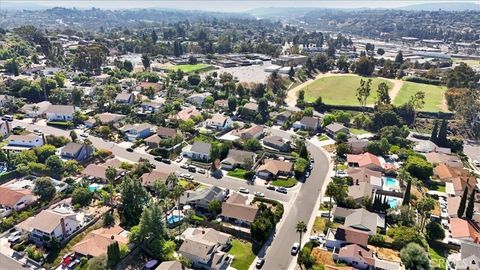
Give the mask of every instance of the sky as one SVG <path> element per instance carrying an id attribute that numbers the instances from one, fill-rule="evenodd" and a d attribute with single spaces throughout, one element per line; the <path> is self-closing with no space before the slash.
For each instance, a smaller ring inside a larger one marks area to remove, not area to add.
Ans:
<path id="1" fill-rule="evenodd" d="M 70 0 L 56 1 L 52 0 L 10 1 L 0 0 L 0 7 L 2 2 L 19 3 L 23 6 L 31 4 L 52 7 L 58 6 L 63 7 L 89 8 L 93 7 L 105 9 L 119 9 L 142 8 L 166 8 L 213 11 L 230 12 L 240 12 L 249 10 L 254 8 L 269 7 L 314 7 L 337 8 L 359 8 L 363 7 L 372 8 L 393 8 L 417 4 L 440 2 L 465 2 L 478 3 L 478 1 L 463 0 L 459 1 L 451 0 L 437 0 L 425 1 L 409 0 L 405 1 L 385 0 L 368 1 L 352 0 L 312 0 L 308 1 L 282 0 L 245 0 L 241 1 L 235 0 L 218 0 L 214 1 L 194 0 L 182 0 L 168 1 L 164 0 L 148 1 L 114 0 L 98 0 L 94 1 L 88 0 Z"/>

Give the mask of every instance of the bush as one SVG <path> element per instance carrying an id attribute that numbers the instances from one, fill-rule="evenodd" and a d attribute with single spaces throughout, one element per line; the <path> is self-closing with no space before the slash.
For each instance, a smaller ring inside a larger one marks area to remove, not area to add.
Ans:
<path id="1" fill-rule="evenodd" d="M 46 123 L 48 124 L 46 125 L 55 126 L 61 128 L 73 128 L 74 126 L 75 125 L 71 122 L 70 121 L 64 122 L 51 121 Z"/>
<path id="2" fill-rule="evenodd" d="M 440 85 L 441 83 L 441 81 L 440 80 L 430 79 L 422 77 L 404 77 L 403 79 L 406 81 L 418 83 L 429 84 L 436 85 Z"/>
<path id="3" fill-rule="evenodd" d="M 383 235 L 376 233 L 378 234 L 372 235 L 370 236 L 368 242 L 369 244 L 374 245 L 381 245 L 385 243 L 385 237 Z"/>

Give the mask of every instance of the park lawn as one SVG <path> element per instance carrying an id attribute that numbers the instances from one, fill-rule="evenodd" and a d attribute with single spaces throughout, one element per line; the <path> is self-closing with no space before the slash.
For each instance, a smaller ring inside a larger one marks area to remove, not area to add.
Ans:
<path id="1" fill-rule="evenodd" d="M 462 62 L 466 63 L 467 65 L 472 66 L 480 65 L 480 61 L 479 60 L 469 59 L 452 58 L 453 62 L 453 63 L 458 64 Z"/>
<path id="2" fill-rule="evenodd" d="M 175 65 L 167 68 L 174 71 L 181 70 L 186 73 L 189 73 L 207 71 L 209 70 L 213 67 L 210 65 L 201 63 L 199 64 L 189 64 Z"/>
<path id="3" fill-rule="evenodd" d="M 356 90 L 360 85 L 360 80 L 369 78 L 358 76 L 347 75 L 343 76 L 336 76 L 320 78 L 304 88 L 305 92 L 305 100 L 308 102 L 314 102 L 321 95 L 323 103 L 333 105 L 341 105 L 360 106 L 356 96 Z M 377 92 L 378 85 L 382 82 L 386 82 L 391 89 L 393 85 L 390 81 L 379 78 L 372 78 L 372 84 L 369 98 L 367 100 L 367 105 L 372 104 L 376 101 Z"/>
<path id="4" fill-rule="evenodd" d="M 361 129 L 353 128 L 349 128 L 350 133 L 352 133 L 354 135 L 359 135 L 368 134 L 369 132 L 365 130 Z"/>
<path id="5" fill-rule="evenodd" d="M 249 269 L 250 266 L 256 257 L 252 249 L 252 243 L 242 240 L 237 239 L 233 239 L 232 241 L 232 245 L 228 253 L 229 254 L 234 256 L 234 258 L 231 266 L 236 269 L 239 270 L 245 270 Z"/>
<path id="6" fill-rule="evenodd" d="M 431 265 L 439 269 L 446 269 L 446 262 L 445 249 L 439 246 L 440 245 L 431 244 L 428 251 L 430 259 Z"/>
<path id="7" fill-rule="evenodd" d="M 246 180 L 244 175 L 246 171 L 244 169 L 240 168 L 237 168 L 231 171 L 228 171 L 227 174 L 229 176 Z"/>
<path id="8" fill-rule="evenodd" d="M 298 181 L 295 178 L 291 177 L 287 178 L 289 179 L 277 179 L 272 181 L 271 184 L 271 185 L 279 187 L 285 187 L 287 188 L 292 187 L 296 185 Z"/>
<path id="9" fill-rule="evenodd" d="M 325 141 L 330 139 L 327 135 L 321 134 L 322 135 L 318 135 L 318 140 L 321 141 Z"/>
<path id="10" fill-rule="evenodd" d="M 421 91 L 425 92 L 425 104 L 421 111 L 434 112 L 445 111 L 443 112 L 449 111 L 444 104 L 444 94 L 446 90 L 446 87 L 433 85 L 410 82 L 404 82 L 404 83 L 395 99 L 394 99 L 393 103 L 398 106 L 407 103 L 410 99 L 416 92 Z"/>

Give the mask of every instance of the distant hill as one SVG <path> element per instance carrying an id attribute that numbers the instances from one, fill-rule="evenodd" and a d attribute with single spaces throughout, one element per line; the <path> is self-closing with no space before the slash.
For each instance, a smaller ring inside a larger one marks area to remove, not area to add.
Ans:
<path id="1" fill-rule="evenodd" d="M 1 9 L 8 10 L 42 10 L 47 9 L 50 7 L 34 3 L 24 2 L 2 2 L 1 5 Z"/>
<path id="2" fill-rule="evenodd" d="M 450 11 L 456 11 L 473 10 L 480 11 L 480 4 L 471 3 L 467 2 L 442 2 L 440 3 L 430 3 L 410 5 L 398 8 L 397 9 L 405 10 L 418 11 L 422 10 L 429 11 L 433 11 L 441 9 L 441 10 Z"/>

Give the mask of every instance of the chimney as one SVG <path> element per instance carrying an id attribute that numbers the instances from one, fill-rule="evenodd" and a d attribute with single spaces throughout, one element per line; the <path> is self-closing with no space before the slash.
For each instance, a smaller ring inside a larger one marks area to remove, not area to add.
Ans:
<path id="1" fill-rule="evenodd" d="M 61 218 L 60 221 L 61 228 L 62 230 L 62 234 L 64 238 L 67 236 L 66 228 L 64 218 Z"/>

